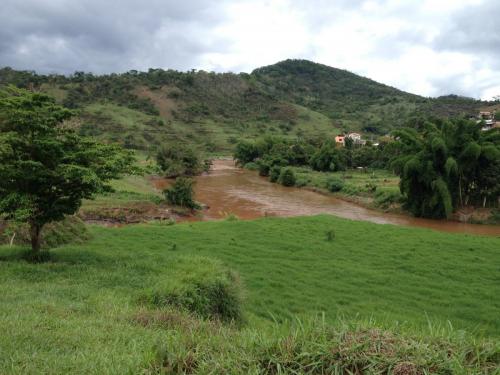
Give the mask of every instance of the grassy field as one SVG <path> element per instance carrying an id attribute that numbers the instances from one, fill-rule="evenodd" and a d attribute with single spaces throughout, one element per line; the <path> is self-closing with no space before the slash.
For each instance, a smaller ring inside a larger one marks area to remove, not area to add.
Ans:
<path id="1" fill-rule="evenodd" d="M 150 224 L 113 228 L 91 227 L 92 241 L 82 245 L 68 245 L 52 250 L 52 262 L 31 265 L 20 259 L 23 248 L 0 247 L 0 373 L 138 373 L 156 358 L 155 344 L 172 341 L 172 330 L 135 324 L 134 316 L 152 313 L 139 303 L 141 296 L 161 280 L 172 275 L 172 261 L 179 256 L 205 256 L 218 259 L 240 274 L 246 290 L 244 309 L 248 327 L 264 327 L 272 321 L 283 322 L 300 317 L 305 318 L 324 312 L 326 323 L 336 324 L 339 316 L 352 321 L 374 319 L 382 326 L 396 326 L 411 332 L 428 332 L 430 326 L 453 326 L 455 330 L 466 330 L 476 337 L 485 336 L 499 343 L 500 320 L 499 238 L 469 236 L 351 221 L 328 216 L 283 219 L 269 218 L 253 221 L 232 221 L 187 223 L 170 226 Z"/>

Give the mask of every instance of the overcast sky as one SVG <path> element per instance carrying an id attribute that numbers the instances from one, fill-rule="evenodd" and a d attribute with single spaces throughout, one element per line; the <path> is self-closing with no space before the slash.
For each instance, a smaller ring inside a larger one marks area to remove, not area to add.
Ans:
<path id="1" fill-rule="evenodd" d="M 351 71 L 410 92 L 428 96 L 435 96 L 453 93 L 480 98 L 489 98 L 500 93 L 500 0 L 232 0 L 5 0 L 1 0 L 0 19 L 0 65 L 46 73 L 69 73 L 80 70 L 98 73 L 121 72 L 133 69 L 144 70 L 153 67 L 188 70 L 193 68 L 218 71 L 249 72 L 255 68 L 289 58 L 303 58 Z"/>

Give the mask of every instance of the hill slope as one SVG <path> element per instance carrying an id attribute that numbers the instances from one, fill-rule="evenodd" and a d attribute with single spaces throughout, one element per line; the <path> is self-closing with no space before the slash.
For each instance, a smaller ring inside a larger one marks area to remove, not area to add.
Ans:
<path id="1" fill-rule="evenodd" d="M 126 73 L 96 76 L 89 73 L 77 72 L 69 77 L 58 75 L 41 75 L 26 71 L 18 71 L 8 68 L 0 69 L 0 85 L 12 84 L 44 91 L 52 95 L 60 102 L 79 111 L 79 125 L 83 133 L 114 141 L 122 142 L 126 147 L 148 150 L 166 142 L 186 142 L 212 152 L 228 152 L 236 140 L 242 138 L 253 138 L 264 134 L 291 137 L 320 137 L 331 136 L 341 131 L 353 130 L 380 135 L 405 124 L 412 117 L 420 115 L 440 115 L 474 114 L 485 103 L 466 98 L 452 97 L 430 99 L 407 93 L 346 71 L 303 60 L 287 60 L 277 64 L 257 69 L 250 74 L 212 73 L 201 71 L 180 72 L 172 70 L 151 69 L 147 72 L 130 71 Z"/>

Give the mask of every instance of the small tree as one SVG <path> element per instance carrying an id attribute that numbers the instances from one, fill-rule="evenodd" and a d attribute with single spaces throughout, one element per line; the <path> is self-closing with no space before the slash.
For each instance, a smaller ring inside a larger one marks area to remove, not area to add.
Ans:
<path id="1" fill-rule="evenodd" d="M 193 180 L 188 178 L 178 177 L 172 186 L 164 190 L 165 198 L 170 204 L 188 208 L 193 209 L 199 208 L 199 206 L 194 199 Z"/>
<path id="2" fill-rule="evenodd" d="M 41 231 L 45 224 L 63 219 L 65 215 L 74 214 L 81 205 L 83 199 L 91 199 L 95 193 L 112 190 L 107 182 L 118 177 L 129 169 L 134 159 L 132 154 L 116 146 L 100 144 L 92 140 L 78 136 L 70 127 L 65 126 L 64 121 L 71 117 L 72 112 L 56 104 L 54 100 L 48 96 L 40 93 L 34 93 L 12 87 L 0 91 L 0 216 L 5 219 L 29 223 L 32 251 L 39 253 L 41 240 Z"/>
<path id="3" fill-rule="evenodd" d="M 165 174 L 166 177 L 192 176 L 199 174 L 204 170 L 204 166 L 196 152 L 190 147 L 179 145 L 168 145 L 161 148 L 157 154 L 157 162 L 160 168 Z"/>

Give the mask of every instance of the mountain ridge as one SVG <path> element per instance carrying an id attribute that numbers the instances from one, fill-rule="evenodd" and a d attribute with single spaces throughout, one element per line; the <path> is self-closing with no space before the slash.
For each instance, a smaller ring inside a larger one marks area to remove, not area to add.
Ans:
<path id="1" fill-rule="evenodd" d="M 242 138 L 254 138 L 265 134 L 292 137 L 324 137 L 347 131 L 356 131 L 378 136 L 405 125 L 414 118 L 432 116 L 442 117 L 473 114 L 489 103 L 453 95 L 440 98 L 426 98 L 409 93 L 348 71 L 309 61 L 290 59 L 256 69 L 250 73 L 218 73 L 193 70 L 186 72 L 150 68 L 147 72 L 131 71 L 120 74 L 96 75 L 77 71 L 72 76 L 56 75 L 41 75 L 28 71 L 19 71 L 9 68 L 0 69 L 0 85 L 10 84 L 42 91 L 54 96 L 59 102 L 78 111 L 81 132 L 108 140 L 120 142 L 129 148 L 148 149 L 170 141 L 192 143 L 213 152 L 228 152 L 236 140 Z"/>

